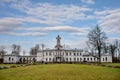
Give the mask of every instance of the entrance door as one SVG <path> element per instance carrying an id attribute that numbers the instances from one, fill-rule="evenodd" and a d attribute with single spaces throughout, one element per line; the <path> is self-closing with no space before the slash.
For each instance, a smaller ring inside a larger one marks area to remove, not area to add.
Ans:
<path id="1" fill-rule="evenodd" d="M 57 57 L 57 62 L 61 62 L 61 57 Z"/>

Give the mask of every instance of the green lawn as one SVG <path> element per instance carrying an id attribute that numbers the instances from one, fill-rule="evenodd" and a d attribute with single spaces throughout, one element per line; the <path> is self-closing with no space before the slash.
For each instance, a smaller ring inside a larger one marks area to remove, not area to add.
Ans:
<path id="1" fill-rule="evenodd" d="M 107 66 L 120 66 L 120 63 L 101 63 Z"/>
<path id="2" fill-rule="evenodd" d="M 16 66 L 21 64 L 0 64 L 0 66 Z"/>
<path id="3" fill-rule="evenodd" d="M 97 66 L 88 65 L 78 64 L 43 64 L 41 65 L 34 65 L 22 67 L 12 68 L 8 69 L 4 69 L 0 70 L 0 80 L 120 80 L 120 69 L 116 68 L 112 68 Z"/>

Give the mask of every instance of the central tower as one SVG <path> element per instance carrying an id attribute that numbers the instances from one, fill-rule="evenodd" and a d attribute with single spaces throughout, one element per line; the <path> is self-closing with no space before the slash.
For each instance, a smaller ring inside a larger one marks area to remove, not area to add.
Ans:
<path id="1" fill-rule="evenodd" d="M 59 35 L 55 38 L 57 39 L 57 43 L 55 47 L 55 48 L 59 50 L 60 49 L 62 48 L 62 44 L 61 46 L 60 41 L 61 37 Z"/>

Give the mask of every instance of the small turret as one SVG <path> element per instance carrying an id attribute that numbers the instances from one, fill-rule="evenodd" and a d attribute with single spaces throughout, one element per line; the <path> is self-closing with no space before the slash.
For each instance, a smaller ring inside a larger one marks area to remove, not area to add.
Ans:
<path id="1" fill-rule="evenodd" d="M 59 35 L 55 38 L 57 39 L 57 43 L 55 47 L 55 48 L 59 50 L 59 49 L 63 48 L 61 44 L 60 45 L 60 41 L 61 37 Z"/>

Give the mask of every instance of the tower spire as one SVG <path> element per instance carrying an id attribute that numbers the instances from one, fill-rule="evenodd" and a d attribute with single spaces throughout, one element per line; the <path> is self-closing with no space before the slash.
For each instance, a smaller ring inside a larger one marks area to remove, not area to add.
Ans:
<path id="1" fill-rule="evenodd" d="M 55 48 L 59 49 L 58 50 L 62 48 L 62 46 L 60 42 L 61 37 L 59 35 L 55 38 L 57 39 L 57 43 L 55 47 Z"/>

